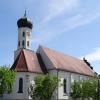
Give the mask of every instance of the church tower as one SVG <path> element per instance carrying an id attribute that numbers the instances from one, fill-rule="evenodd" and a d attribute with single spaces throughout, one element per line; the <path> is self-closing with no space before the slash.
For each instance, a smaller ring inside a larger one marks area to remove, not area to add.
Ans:
<path id="1" fill-rule="evenodd" d="M 15 51 L 14 58 L 15 59 L 19 53 L 21 49 L 30 49 L 30 41 L 32 30 L 33 25 L 31 20 L 27 18 L 26 14 L 26 10 L 25 13 L 23 17 L 19 19 L 18 19 L 17 23 L 18 29 L 18 39 L 17 46 L 17 50 Z"/>
<path id="2" fill-rule="evenodd" d="M 21 18 L 17 21 L 18 31 L 18 44 L 17 49 L 24 49 L 22 48 L 26 49 L 30 49 L 30 40 L 32 29 L 32 25 L 33 27 L 32 22 L 32 21 L 26 17 L 26 10 L 24 15 L 25 16 Z"/>

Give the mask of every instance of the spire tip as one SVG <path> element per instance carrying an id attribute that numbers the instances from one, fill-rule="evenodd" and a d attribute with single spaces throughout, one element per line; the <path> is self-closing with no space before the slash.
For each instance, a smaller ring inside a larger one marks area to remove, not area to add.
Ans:
<path id="1" fill-rule="evenodd" d="M 24 17 L 26 17 L 26 11 L 25 9 Z"/>

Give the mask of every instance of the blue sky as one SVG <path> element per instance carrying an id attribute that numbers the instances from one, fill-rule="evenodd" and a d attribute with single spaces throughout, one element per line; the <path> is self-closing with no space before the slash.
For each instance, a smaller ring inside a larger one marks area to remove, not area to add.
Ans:
<path id="1" fill-rule="evenodd" d="M 64 53 L 70 55 L 80 58 L 85 57 L 91 64 L 98 73 L 100 73 L 100 0 L 49 0 L 1 0 L 0 3 L 0 36 L 0 65 L 12 65 L 13 61 L 14 50 L 18 49 L 17 48 L 17 20 L 21 17 L 23 17 L 25 9 L 27 9 L 27 16 L 32 19 L 34 25 L 32 33 L 31 42 L 32 51 L 33 49 L 35 52 L 39 44 L 43 45 L 47 47 L 51 48 Z"/>

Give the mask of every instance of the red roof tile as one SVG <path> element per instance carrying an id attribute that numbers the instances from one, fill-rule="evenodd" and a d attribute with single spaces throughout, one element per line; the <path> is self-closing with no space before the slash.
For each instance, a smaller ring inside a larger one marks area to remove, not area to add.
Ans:
<path id="1" fill-rule="evenodd" d="M 68 71 L 77 73 L 91 76 L 94 76 L 94 72 L 84 61 L 71 56 L 66 55 L 62 53 L 52 50 L 51 49 L 40 46 L 41 49 L 40 50 L 42 49 L 42 53 L 43 52 L 46 54 L 47 58 L 47 59 L 51 61 L 53 65 L 51 68 L 52 69 L 53 68 L 54 69 L 58 69 Z M 47 69 L 50 70 L 50 67 Z"/>
<path id="2" fill-rule="evenodd" d="M 42 71 L 39 63 L 38 60 L 36 53 L 33 52 L 29 50 L 23 49 L 22 49 L 20 53 L 16 59 L 12 67 L 10 68 L 13 69 L 18 72 L 33 72 L 42 73 Z"/>
<path id="3" fill-rule="evenodd" d="M 49 71 L 47 70 L 56 69 L 63 70 L 67 71 L 81 74 L 85 75 L 94 76 L 94 72 L 84 61 L 71 56 L 66 55 L 62 53 L 52 50 L 51 49 L 40 46 L 38 50 L 40 50 L 39 52 L 37 51 L 39 53 L 35 53 L 32 51 L 24 49 L 22 49 L 20 53 L 16 59 L 12 67 L 10 68 L 12 69 L 19 72 L 29 72 L 44 73 L 42 72 L 46 73 Z M 50 62 L 51 64 L 51 66 L 46 66 L 46 62 L 47 63 Z M 45 53 L 46 56 L 44 57 L 46 57 L 45 60 L 43 58 Z"/>

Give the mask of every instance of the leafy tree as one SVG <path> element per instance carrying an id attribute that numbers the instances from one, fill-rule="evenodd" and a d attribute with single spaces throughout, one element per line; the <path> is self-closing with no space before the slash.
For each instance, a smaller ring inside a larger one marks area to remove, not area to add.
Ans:
<path id="1" fill-rule="evenodd" d="M 51 100 L 51 98 L 54 92 L 58 85 L 59 80 L 58 79 L 56 76 L 51 75 L 47 74 L 48 75 L 40 75 L 35 77 L 35 86 L 31 84 L 29 91 L 29 93 L 32 99 L 35 100 Z"/>
<path id="2" fill-rule="evenodd" d="M 12 88 L 15 77 L 15 72 L 6 67 L 0 67 L 0 96 L 3 96 L 4 93 L 11 93 L 12 92 Z"/>
<path id="3" fill-rule="evenodd" d="M 76 100 L 81 97 L 81 86 L 80 82 L 74 81 L 74 83 L 72 83 L 72 91 L 71 96 Z"/>
<path id="4" fill-rule="evenodd" d="M 97 78 L 93 78 L 88 80 L 83 80 L 79 82 L 76 82 L 76 80 L 73 84 L 72 82 L 72 93 L 71 94 L 72 98 L 75 98 L 73 99 L 78 98 L 82 98 L 82 100 L 85 100 L 87 98 L 88 99 L 92 98 L 94 100 L 98 100 L 98 95 L 100 98 L 100 85 L 98 85 L 98 79 Z"/>
<path id="5" fill-rule="evenodd" d="M 100 88 L 97 86 L 98 82 L 97 84 L 97 79 L 89 79 L 91 80 L 87 80 L 83 81 L 82 86 L 82 92 L 81 90 L 82 94 L 82 98 L 88 98 L 89 100 L 90 97 L 94 99 L 92 100 L 96 100 L 97 95 L 96 97 L 98 90 L 97 92 L 97 88 Z"/>

